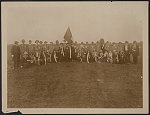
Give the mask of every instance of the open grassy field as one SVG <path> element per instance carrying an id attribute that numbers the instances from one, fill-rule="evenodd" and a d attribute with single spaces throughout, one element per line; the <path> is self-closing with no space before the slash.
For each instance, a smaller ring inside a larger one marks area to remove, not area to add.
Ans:
<path id="1" fill-rule="evenodd" d="M 18 71 L 10 70 L 8 72 L 8 107 L 13 108 L 33 107 L 37 107 L 44 108 L 42 107 L 55 108 L 59 107 L 76 108 L 80 107 L 103 108 L 107 107 L 114 108 L 125 108 L 132 107 L 130 108 L 138 107 L 142 107 L 142 87 L 141 70 L 141 66 L 131 65 L 115 65 L 117 64 L 112 65 L 107 63 L 89 63 L 91 64 L 83 63 L 75 63 L 55 63 L 47 65 L 39 66 L 33 66 L 29 68 L 25 68 Z"/>
<path id="2" fill-rule="evenodd" d="M 136 65 L 131 64 L 127 65 L 123 65 L 115 64 L 112 65 L 108 63 L 81 63 L 77 62 L 63 63 L 52 63 L 47 65 L 37 66 L 39 65 L 34 65 L 30 67 L 24 68 L 17 71 L 12 69 L 12 62 L 9 57 L 8 63 L 7 84 L 8 89 L 7 90 L 7 100 L 8 108 L 68 108 L 140 108 L 143 106 L 142 103 L 143 98 L 142 93 L 142 87 L 143 79 L 141 78 L 142 72 L 142 66 L 141 62 Z"/>

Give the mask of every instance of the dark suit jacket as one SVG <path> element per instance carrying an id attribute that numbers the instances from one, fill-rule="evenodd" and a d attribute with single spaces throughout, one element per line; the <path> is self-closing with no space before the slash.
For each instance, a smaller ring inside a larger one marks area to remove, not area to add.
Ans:
<path id="1" fill-rule="evenodd" d="M 21 53 L 20 48 L 18 45 L 13 45 L 11 51 L 11 55 L 14 55 L 13 59 L 15 60 L 13 61 L 20 61 L 20 57 Z"/>

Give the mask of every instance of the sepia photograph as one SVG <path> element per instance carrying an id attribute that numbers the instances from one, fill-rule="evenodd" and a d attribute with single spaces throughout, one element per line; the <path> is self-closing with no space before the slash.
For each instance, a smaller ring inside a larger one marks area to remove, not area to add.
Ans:
<path id="1" fill-rule="evenodd" d="M 22 113 L 40 113 L 44 114 L 49 113 L 121 113 L 148 113 L 148 101 L 149 103 L 148 94 L 148 2 L 136 1 L 125 1 L 120 2 L 114 1 L 110 2 L 102 1 L 86 1 L 82 2 L 2 2 L 2 6 L 1 10 L 2 16 L 2 39 L 2 91 L 2 109 L 4 113 L 20 111 Z"/>

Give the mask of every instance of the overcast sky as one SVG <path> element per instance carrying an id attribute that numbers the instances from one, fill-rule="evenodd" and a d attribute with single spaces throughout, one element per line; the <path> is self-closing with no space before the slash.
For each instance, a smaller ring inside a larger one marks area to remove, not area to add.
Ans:
<path id="1" fill-rule="evenodd" d="M 131 42 L 135 40 L 140 41 L 143 39 L 142 36 L 143 21 L 145 21 L 146 10 L 145 5 L 146 7 L 146 2 L 68 2 L 48 2 L 43 3 L 41 2 L 37 3 L 33 3 L 29 2 L 25 4 L 23 2 L 18 4 L 16 3 L 9 3 L 7 10 L 7 37 L 8 43 L 14 43 L 15 40 L 21 41 L 22 39 L 35 41 L 36 39 L 44 41 L 49 41 L 47 42 L 53 41 L 53 42 L 57 40 L 62 41 L 65 33 L 69 25 L 73 36 L 73 40 L 78 42 L 85 41 L 91 42 L 92 41 L 96 42 L 102 38 L 106 41 L 117 42 L 122 42 L 127 41 Z"/>

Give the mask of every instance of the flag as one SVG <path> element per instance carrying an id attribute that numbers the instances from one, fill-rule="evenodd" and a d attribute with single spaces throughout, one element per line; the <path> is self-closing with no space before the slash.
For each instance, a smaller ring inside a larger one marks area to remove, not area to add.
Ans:
<path id="1" fill-rule="evenodd" d="M 73 42 L 72 39 L 72 34 L 69 27 L 68 27 L 66 32 L 64 36 L 64 40 L 68 42 L 68 43 L 72 43 Z"/>

